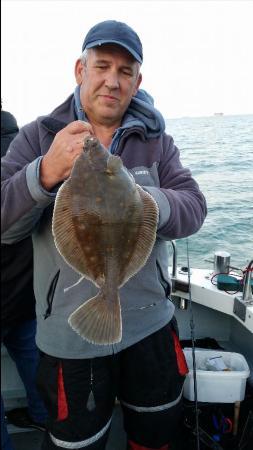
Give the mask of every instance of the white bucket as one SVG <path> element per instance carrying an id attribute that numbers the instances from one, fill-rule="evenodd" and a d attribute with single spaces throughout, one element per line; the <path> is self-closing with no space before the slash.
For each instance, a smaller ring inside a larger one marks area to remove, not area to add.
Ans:
<path id="1" fill-rule="evenodd" d="M 246 381 L 250 373 L 249 367 L 243 355 L 236 353 L 202 349 L 195 349 L 197 389 L 197 398 L 199 402 L 222 403 L 233 403 L 237 401 L 241 401 L 245 398 Z M 189 372 L 186 377 L 183 396 L 190 401 L 194 401 L 194 386 L 192 356 L 192 349 L 184 349 L 184 352 L 189 370 Z M 225 364 L 231 370 L 225 371 L 200 370 L 199 368 L 205 366 L 205 363 L 208 359 L 217 356 L 222 356 Z"/>

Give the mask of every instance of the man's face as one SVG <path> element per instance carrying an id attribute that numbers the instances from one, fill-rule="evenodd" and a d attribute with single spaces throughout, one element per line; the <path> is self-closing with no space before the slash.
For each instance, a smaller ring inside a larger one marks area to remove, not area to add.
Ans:
<path id="1" fill-rule="evenodd" d="M 84 64 L 79 59 L 76 64 L 76 80 L 80 87 L 80 95 L 83 108 L 90 121 L 101 125 L 118 126 L 132 98 L 136 93 L 141 82 L 141 74 L 139 74 L 139 65 L 129 53 L 121 47 L 116 45 L 104 45 L 89 50 L 86 61 Z"/>

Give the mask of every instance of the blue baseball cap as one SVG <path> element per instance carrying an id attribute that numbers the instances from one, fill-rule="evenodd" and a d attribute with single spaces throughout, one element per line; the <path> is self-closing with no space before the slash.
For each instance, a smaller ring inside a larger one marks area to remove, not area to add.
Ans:
<path id="1" fill-rule="evenodd" d="M 110 43 L 119 45 L 125 48 L 139 63 L 143 63 L 143 57 L 142 44 L 136 32 L 130 27 L 127 24 L 113 20 L 108 20 L 99 23 L 92 27 L 85 37 L 82 48 L 82 52 L 83 50 Z"/>

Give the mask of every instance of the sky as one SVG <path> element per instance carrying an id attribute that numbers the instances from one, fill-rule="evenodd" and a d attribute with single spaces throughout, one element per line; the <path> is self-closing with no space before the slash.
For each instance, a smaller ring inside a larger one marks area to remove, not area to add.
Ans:
<path id="1" fill-rule="evenodd" d="M 252 25 L 253 11 L 253 1 L 239 0 L 232 1 L 228 0 L 149 1 L 121 0 L 113 1 L 63 0 L 2 0 L 2 41 L 2 70 L 1 94 L 3 109 L 12 112 L 21 126 L 44 114 L 48 114 L 71 94 L 75 88 L 74 65 L 81 53 L 82 43 L 87 32 L 94 24 L 107 19 L 123 21 L 135 29 L 142 41 L 144 52 L 144 61 L 142 68 L 143 81 L 141 87 L 152 95 L 156 106 L 166 118 L 193 116 L 208 116 L 218 112 L 226 114 L 253 114 L 253 29 Z"/>

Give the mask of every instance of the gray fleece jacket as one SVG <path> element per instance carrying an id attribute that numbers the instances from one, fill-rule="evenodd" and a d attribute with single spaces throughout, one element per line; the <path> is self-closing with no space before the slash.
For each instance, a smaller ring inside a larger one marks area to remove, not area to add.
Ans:
<path id="1" fill-rule="evenodd" d="M 151 106 L 149 101 L 145 112 L 145 98 L 131 102 L 121 128 L 116 132 L 112 147 L 114 153 L 120 156 L 124 164 L 133 175 L 136 182 L 151 194 L 159 206 L 159 220 L 156 243 L 146 265 L 120 289 L 123 336 L 120 344 L 101 346 L 90 344 L 73 331 L 67 321 L 70 314 L 85 301 L 97 294 L 97 289 L 92 282 L 85 280 L 68 290 L 63 290 L 78 281 L 80 275 L 67 265 L 56 249 L 52 234 L 52 213 L 58 186 L 48 193 L 40 184 L 39 171 L 41 159 L 47 152 L 57 132 L 69 123 L 77 119 L 75 99 L 72 95 L 48 116 L 43 116 L 22 128 L 12 143 L 7 154 L 2 160 L 2 242 L 9 243 L 16 242 L 32 234 L 34 247 L 34 287 L 36 299 L 37 327 L 37 345 L 44 352 L 53 356 L 65 358 L 88 358 L 116 353 L 137 342 L 164 326 L 173 317 L 174 307 L 169 299 L 170 281 L 168 274 L 168 240 L 181 238 L 191 235 L 199 230 L 206 216 L 206 205 L 204 197 L 189 170 L 183 167 L 179 158 L 179 152 L 171 137 L 165 133 L 160 125 L 160 133 L 149 128 L 151 118 L 157 119 L 156 111 Z M 133 113 L 137 103 L 137 114 Z"/>

